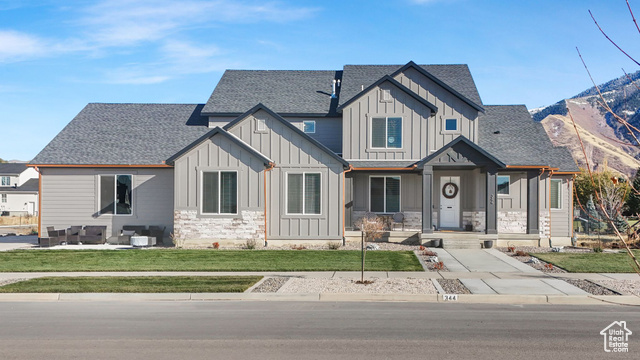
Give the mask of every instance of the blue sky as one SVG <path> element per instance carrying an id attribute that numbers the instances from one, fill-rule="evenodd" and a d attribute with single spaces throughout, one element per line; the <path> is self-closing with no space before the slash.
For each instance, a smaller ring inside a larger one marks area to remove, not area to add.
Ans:
<path id="1" fill-rule="evenodd" d="M 344 64 L 403 64 L 411 60 L 423 64 L 465 63 L 469 65 L 484 104 L 525 104 L 530 108 L 548 105 L 588 88 L 592 85 L 574 49 L 579 47 L 596 81 L 601 83 L 638 68 L 621 54 L 598 32 L 587 11 L 591 10 L 610 36 L 631 53 L 640 56 L 640 39 L 623 0 L 598 1 L 582 0 L 542 0 L 494 1 L 490 0 L 296 1 L 163 0 L 61 1 L 0 0 L 0 158 L 30 160 L 89 102 L 204 103 L 225 69 L 341 69 Z M 640 0 L 629 1 L 640 18 Z"/>

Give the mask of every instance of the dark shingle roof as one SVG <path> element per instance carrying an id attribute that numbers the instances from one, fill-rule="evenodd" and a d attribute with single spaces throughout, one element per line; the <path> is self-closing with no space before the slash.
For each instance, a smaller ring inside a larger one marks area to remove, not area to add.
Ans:
<path id="1" fill-rule="evenodd" d="M 25 171 L 27 168 L 27 164 L 25 163 L 0 163 L 0 175 L 18 175 Z"/>
<path id="2" fill-rule="evenodd" d="M 36 194 L 39 190 L 39 179 L 37 178 L 32 178 L 28 180 L 25 183 L 18 187 L 0 187 L 0 192 L 4 193 L 15 192 L 36 192 Z"/>
<path id="3" fill-rule="evenodd" d="M 479 145 L 488 152 L 508 165 L 535 165 L 556 167 L 563 171 L 578 171 L 578 167 L 573 160 L 568 149 L 561 147 L 554 147 L 544 129 L 541 123 L 533 121 L 525 105 L 492 105 L 484 107 L 486 113 L 479 116 Z"/>
<path id="4" fill-rule="evenodd" d="M 335 114 L 337 100 L 331 101 L 332 80 L 340 79 L 342 71 L 311 71 L 269 70 L 226 70 L 203 109 L 203 113 L 226 113 L 239 115 L 260 102 L 278 114 Z"/>
<path id="5" fill-rule="evenodd" d="M 93 103 L 87 105 L 30 163 L 35 164 L 50 164 L 153 165 L 161 164 L 170 157 L 210 130 L 207 126 L 207 118 L 200 115 L 203 105 L 191 104 L 111 104 Z"/>
<path id="6" fill-rule="evenodd" d="M 344 65 L 342 84 L 340 91 L 340 98 L 339 105 L 341 105 L 360 92 L 363 87 L 366 88 L 373 83 L 382 77 L 393 73 L 405 65 Z M 468 99 L 481 106 L 483 105 L 470 72 L 467 65 L 462 64 L 460 65 L 418 65 Z"/>

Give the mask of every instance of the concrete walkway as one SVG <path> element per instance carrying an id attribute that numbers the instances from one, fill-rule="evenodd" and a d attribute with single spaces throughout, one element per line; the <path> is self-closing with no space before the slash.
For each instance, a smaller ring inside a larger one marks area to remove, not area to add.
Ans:
<path id="1" fill-rule="evenodd" d="M 533 268 L 495 249 L 471 250 L 453 249 L 449 250 L 439 249 L 431 249 L 437 253 L 439 258 L 450 271 L 455 272 L 455 275 L 451 273 L 443 276 L 459 279 L 473 294 L 527 295 L 589 295 L 585 291 L 562 280 L 555 279 L 551 276 Z"/>

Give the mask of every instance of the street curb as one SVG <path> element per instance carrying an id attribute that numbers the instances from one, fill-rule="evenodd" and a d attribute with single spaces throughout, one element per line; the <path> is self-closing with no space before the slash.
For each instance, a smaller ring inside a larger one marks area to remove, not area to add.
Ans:
<path id="1" fill-rule="evenodd" d="M 60 302 L 83 301 L 106 301 L 129 302 L 156 301 L 171 301 L 175 302 L 184 301 L 319 301 L 342 302 L 410 302 L 427 303 L 444 302 L 448 303 L 505 304 L 542 304 L 565 305 L 617 305 L 640 306 L 640 297 L 632 295 L 511 295 L 485 294 L 460 294 L 453 297 L 449 296 L 445 299 L 444 294 L 344 294 L 322 293 L 283 294 L 275 293 L 8 293 L 0 295 L 0 302 Z"/>

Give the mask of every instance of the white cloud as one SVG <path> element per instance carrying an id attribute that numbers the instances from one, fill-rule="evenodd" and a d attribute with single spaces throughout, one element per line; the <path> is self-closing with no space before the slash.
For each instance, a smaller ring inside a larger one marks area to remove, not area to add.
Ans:
<path id="1" fill-rule="evenodd" d="M 46 49 L 45 42 L 38 37 L 24 33 L 15 31 L 0 31 L 0 62 L 7 61 L 12 61 L 41 56 L 43 52 Z"/>

